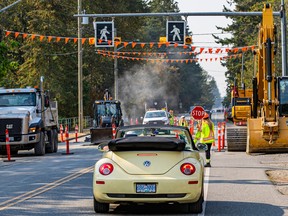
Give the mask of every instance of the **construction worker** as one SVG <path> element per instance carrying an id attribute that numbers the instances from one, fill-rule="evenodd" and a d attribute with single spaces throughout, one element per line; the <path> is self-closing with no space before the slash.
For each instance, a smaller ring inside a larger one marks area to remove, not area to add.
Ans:
<path id="1" fill-rule="evenodd" d="M 170 115 L 169 119 L 169 123 L 170 125 L 174 125 L 174 114 L 173 110 L 169 110 Z"/>
<path id="2" fill-rule="evenodd" d="M 195 135 L 194 142 L 195 142 L 199 141 L 200 143 L 208 145 L 207 146 L 207 150 L 205 151 L 206 161 L 205 167 L 211 167 L 211 153 L 210 153 L 212 145 L 215 140 L 214 135 L 214 123 L 212 122 L 208 113 L 205 113 L 205 114 L 201 122 L 197 128 L 197 131 Z"/>
<path id="3" fill-rule="evenodd" d="M 104 100 L 106 101 L 107 100 L 111 100 L 111 95 L 108 89 L 105 89 L 104 96 Z"/>
<path id="4" fill-rule="evenodd" d="M 188 123 L 186 119 L 185 120 L 185 116 L 181 116 L 181 117 L 178 122 L 178 125 L 181 126 L 188 127 Z"/>

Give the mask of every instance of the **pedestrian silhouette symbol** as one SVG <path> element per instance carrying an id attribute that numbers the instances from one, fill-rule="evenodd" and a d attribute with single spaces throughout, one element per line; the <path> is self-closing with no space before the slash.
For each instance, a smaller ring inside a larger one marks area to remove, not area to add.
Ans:
<path id="1" fill-rule="evenodd" d="M 110 33 L 107 29 L 107 26 L 106 26 L 100 31 L 101 37 L 100 35 L 100 40 L 101 40 L 105 39 L 103 40 L 107 42 L 107 34 L 111 34 Z"/>
<path id="2" fill-rule="evenodd" d="M 176 25 L 173 25 L 173 30 L 169 33 L 174 33 L 173 37 L 173 41 L 177 40 L 176 39 L 177 36 L 178 41 L 181 41 L 180 33 L 181 33 L 179 28 L 176 27 Z"/>

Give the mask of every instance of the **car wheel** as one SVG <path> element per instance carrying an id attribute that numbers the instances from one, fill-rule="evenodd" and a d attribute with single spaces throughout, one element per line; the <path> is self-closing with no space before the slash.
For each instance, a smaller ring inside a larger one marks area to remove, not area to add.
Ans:
<path id="1" fill-rule="evenodd" d="M 103 203 L 97 202 L 95 198 L 94 199 L 94 211 L 97 213 L 107 213 L 109 210 L 109 203 Z"/>

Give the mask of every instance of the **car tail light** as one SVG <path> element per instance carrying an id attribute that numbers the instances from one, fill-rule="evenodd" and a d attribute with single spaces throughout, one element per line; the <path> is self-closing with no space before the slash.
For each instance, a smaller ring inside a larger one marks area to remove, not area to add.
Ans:
<path id="1" fill-rule="evenodd" d="M 99 172 L 103 175 L 108 175 L 112 173 L 114 168 L 112 164 L 108 163 L 104 163 L 106 164 L 102 164 L 99 168 Z"/>
<path id="2" fill-rule="evenodd" d="M 193 175 L 191 174 L 195 173 L 196 169 L 194 165 L 189 163 L 185 163 L 181 165 L 180 169 L 183 174 L 188 175 Z"/>

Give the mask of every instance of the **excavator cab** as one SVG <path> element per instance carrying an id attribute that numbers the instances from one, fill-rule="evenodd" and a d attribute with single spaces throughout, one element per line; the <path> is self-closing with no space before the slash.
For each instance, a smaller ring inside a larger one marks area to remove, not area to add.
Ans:
<path id="1" fill-rule="evenodd" d="M 288 77 L 279 77 L 278 80 L 278 87 L 279 105 L 279 115 L 283 117 L 284 116 L 288 116 Z"/>

